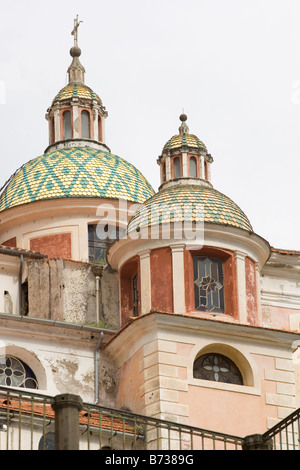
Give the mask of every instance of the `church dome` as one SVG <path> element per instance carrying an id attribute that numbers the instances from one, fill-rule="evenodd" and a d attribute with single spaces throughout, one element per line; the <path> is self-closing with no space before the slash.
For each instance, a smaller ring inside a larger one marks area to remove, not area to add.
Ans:
<path id="1" fill-rule="evenodd" d="M 76 197 L 85 198 L 94 197 L 114 199 L 122 199 L 138 203 L 142 203 L 154 194 L 154 190 L 142 174 L 131 164 L 118 156 L 105 151 L 87 147 L 73 147 L 60 149 L 40 156 L 24 164 L 6 183 L 0 194 L 0 211 L 36 201 L 59 198 Z"/>
<path id="2" fill-rule="evenodd" d="M 195 135 L 189 133 L 189 128 L 186 123 L 187 119 L 187 114 L 181 114 L 179 118 L 181 122 L 181 126 L 179 128 L 179 134 L 175 135 L 168 140 L 164 146 L 162 151 L 163 155 L 166 151 L 170 151 L 183 148 L 184 147 L 188 147 L 194 149 L 198 149 L 206 152 L 207 150 L 205 144 Z"/>
<path id="3" fill-rule="evenodd" d="M 192 134 L 188 134 L 185 133 L 181 134 L 175 135 L 167 141 L 163 148 L 163 153 L 168 150 L 172 150 L 175 149 L 183 147 L 181 146 L 186 146 L 199 149 L 207 150 L 205 144 L 201 141 L 200 141 L 198 137 Z"/>
<path id="4" fill-rule="evenodd" d="M 65 100 L 69 100 L 73 98 L 86 99 L 94 100 L 98 101 L 100 105 L 102 105 L 102 101 L 100 98 L 91 88 L 84 84 L 74 83 L 70 83 L 63 88 L 59 92 L 55 97 L 52 103 L 52 105 L 57 102 L 60 102 Z"/>
<path id="5" fill-rule="evenodd" d="M 128 233 L 142 228 L 166 223 L 179 222 L 195 222 L 200 221 L 236 227 L 252 232 L 252 227 L 248 219 L 241 209 L 228 197 L 213 188 L 200 186 L 187 185 L 185 186 L 176 186 L 164 189 L 153 196 L 144 203 L 140 210 L 138 210 L 129 223 L 128 228 Z"/>

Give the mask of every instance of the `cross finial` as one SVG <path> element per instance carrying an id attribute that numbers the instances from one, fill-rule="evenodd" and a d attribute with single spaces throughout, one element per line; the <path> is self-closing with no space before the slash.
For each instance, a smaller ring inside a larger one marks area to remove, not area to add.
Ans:
<path id="1" fill-rule="evenodd" d="M 74 20 L 74 27 L 72 32 L 71 33 L 73 36 L 74 34 L 74 46 L 77 47 L 78 47 L 78 31 L 77 31 L 79 26 L 82 21 L 78 21 L 78 14 L 77 16 Z"/>

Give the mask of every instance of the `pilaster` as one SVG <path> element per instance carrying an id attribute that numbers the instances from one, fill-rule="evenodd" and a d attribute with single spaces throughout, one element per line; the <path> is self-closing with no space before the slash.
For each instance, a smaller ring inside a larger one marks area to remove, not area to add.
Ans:
<path id="1" fill-rule="evenodd" d="M 148 313 L 151 309 L 151 273 L 150 256 L 151 250 L 146 250 L 138 254 L 140 260 L 140 273 L 141 291 L 140 295 L 141 301 L 141 314 Z"/>
<path id="2" fill-rule="evenodd" d="M 171 245 L 172 255 L 172 263 L 173 285 L 173 305 L 174 313 L 185 313 L 186 310 L 185 305 L 185 297 L 184 274 L 184 252 L 185 244 L 177 244 L 175 245 Z"/>

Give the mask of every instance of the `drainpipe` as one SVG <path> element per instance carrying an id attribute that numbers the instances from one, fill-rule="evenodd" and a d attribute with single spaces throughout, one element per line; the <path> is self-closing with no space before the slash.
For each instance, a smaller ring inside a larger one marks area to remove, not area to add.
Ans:
<path id="1" fill-rule="evenodd" d="M 95 286 L 96 292 L 96 321 L 98 325 L 100 321 L 100 310 L 101 306 L 100 301 L 100 280 L 102 275 L 103 267 L 102 265 L 95 265 L 92 267 L 92 271 L 95 276 L 95 280 L 96 284 Z"/>
<path id="2" fill-rule="evenodd" d="M 100 276 L 96 276 L 96 319 L 97 325 L 99 324 L 100 320 Z"/>
<path id="3" fill-rule="evenodd" d="M 21 255 L 20 258 L 20 262 L 19 279 L 19 315 L 22 316 L 23 316 L 22 311 L 22 281 L 23 263 L 23 255 Z"/>
<path id="4" fill-rule="evenodd" d="M 95 384 L 94 391 L 95 389 L 94 401 L 96 405 L 98 401 L 99 385 L 99 351 L 103 338 L 104 334 L 103 331 L 101 331 L 100 336 L 97 343 L 95 350 L 95 360 L 94 358 L 95 366 Z"/>

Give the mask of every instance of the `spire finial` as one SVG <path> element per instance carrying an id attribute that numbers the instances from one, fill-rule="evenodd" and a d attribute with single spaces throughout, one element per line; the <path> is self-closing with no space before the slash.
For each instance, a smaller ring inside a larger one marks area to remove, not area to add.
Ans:
<path id="1" fill-rule="evenodd" d="M 74 37 L 74 47 L 78 47 L 78 29 L 81 22 L 82 24 L 82 21 L 78 21 L 78 14 L 77 16 L 74 20 L 74 27 L 72 32 L 71 33 Z"/>
<path id="2" fill-rule="evenodd" d="M 68 69 L 69 77 L 69 82 L 73 82 L 84 83 L 84 76 L 85 70 L 78 59 L 81 54 L 81 50 L 78 45 L 78 30 L 79 26 L 82 21 L 78 21 L 78 14 L 74 21 L 74 27 L 71 33 L 74 37 L 74 46 L 70 50 L 70 54 L 73 59 L 72 63 Z"/>
<path id="3" fill-rule="evenodd" d="M 181 126 L 180 124 L 179 130 L 180 134 L 188 134 L 189 132 L 189 128 L 186 123 L 187 117 L 187 115 L 183 113 L 182 113 L 179 118 L 182 122 Z"/>

